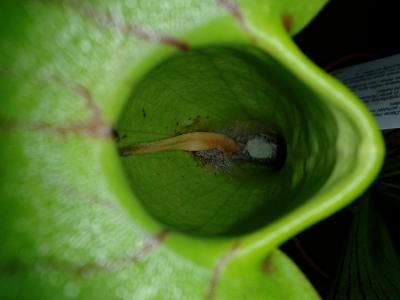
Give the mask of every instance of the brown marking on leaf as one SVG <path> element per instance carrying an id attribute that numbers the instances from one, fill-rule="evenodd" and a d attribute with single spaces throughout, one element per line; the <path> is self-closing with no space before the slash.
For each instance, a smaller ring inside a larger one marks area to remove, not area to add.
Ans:
<path id="1" fill-rule="evenodd" d="M 261 272 L 264 273 L 269 273 L 273 270 L 272 259 L 271 255 L 269 255 L 262 261 L 261 268 Z"/>
<path id="2" fill-rule="evenodd" d="M 114 261 L 102 263 L 103 264 L 88 264 L 80 266 L 76 269 L 75 273 L 80 276 L 89 276 L 98 272 L 114 272 L 119 271 L 127 267 L 135 265 L 145 260 L 148 255 L 153 251 L 159 247 L 165 240 L 170 231 L 167 229 L 163 229 L 156 236 L 152 236 L 146 239 L 142 247 L 132 254 Z"/>
<path id="3" fill-rule="evenodd" d="M 66 125 L 61 125 L 51 124 L 44 122 L 38 122 L 34 123 L 26 122 L 17 122 L 11 121 L 13 122 L 0 122 L 0 129 L 8 131 L 19 131 L 23 132 L 28 131 L 36 131 L 52 133 L 64 138 L 72 135 L 85 136 L 104 138 L 104 135 L 93 134 L 93 130 L 84 123 L 80 124 Z"/>
<path id="4" fill-rule="evenodd" d="M 110 125 L 104 120 L 102 112 L 100 108 L 96 103 L 87 87 L 86 87 L 81 84 L 68 81 L 62 80 L 55 76 L 51 76 L 50 79 L 68 88 L 76 94 L 80 96 L 90 114 L 90 118 L 88 121 L 67 125 L 50 124 L 45 122 L 37 122 L 33 123 L 27 122 L 1 122 L 0 127 L 7 130 L 34 131 L 45 131 L 56 134 L 64 138 L 70 135 L 86 136 L 105 139 L 112 139 L 112 130 Z"/>
<path id="5" fill-rule="evenodd" d="M 249 27 L 244 18 L 239 6 L 235 3 L 230 0 L 215 0 L 217 6 L 220 6 L 226 9 L 231 16 L 235 19 L 242 28 L 250 37 L 252 43 L 256 45 L 256 40 L 254 36 L 252 34 Z"/>
<path id="6" fill-rule="evenodd" d="M 284 14 L 281 19 L 284 27 L 287 32 L 290 33 L 293 27 L 293 18 L 292 16 L 288 14 Z"/>
<path id="7" fill-rule="evenodd" d="M 189 49 L 189 47 L 187 43 L 180 41 L 175 38 L 169 37 L 159 37 L 159 42 L 162 44 L 174 47 L 181 51 L 185 51 Z"/>
<path id="8" fill-rule="evenodd" d="M 80 131 L 83 133 L 87 132 L 91 136 L 102 138 L 111 138 L 112 136 L 111 130 L 111 126 L 104 120 L 102 112 L 100 108 L 96 103 L 93 98 L 90 92 L 86 87 L 81 84 L 70 83 L 71 86 L 76 93 L 81 96 L 84 101 L 85 105 L 90 113 L 91 115 L 89 122 L 82 124 L 77 124 L 72 127 L 73 129 L 75 126 L 75 130 Z"/>
<path id="9" fill-rule="evenodd" d="M 76 1 L 71 1 L 59 0 L 65 7 L 69 7 L 98 25 L 107 28 L 119 31 L 124 34 L 132 36 L 151 43 L 160 44 L 173 47 L 181 51 L 189 50 L 188 44 L 171 36 L 158 34 L 150 29 L 145 28 L 137 24 L 128 23 L 114 16 L 109 12 L 102 12 L 94 7 L 93 6 Z"/>
<path id="10" fill-rule="evenodd" d="M 143 246 L 134 253 L 125 257 L 122 257 L 115 260 L 101 263 L 92 262 L 90 263 L 76 264 L 65 260 L 52 258 L 40 259 L 36 262 L 35 266 L 40 269 L 49 270 L 66 273 L 67 272 L 74 275 L 74 276 L 86 278 L 104 272 L 116 272 L 128 267 L 133 266 L 145 260 L 149 256 L 151 252 L 158 248 L 165 240 L 170 231 L 167 229 L 162 229 L 159 234 L 150 237 L 144 242 Z M 27 272 L 33 269 L 31 266 L 23 265 L 18 262 L 14 262 L 6 265 L 0 265 L 0 272 L 7 272 L 12 273 Z"/>
<path id="11" fill-rule="evenodd" d="M 205 297 L 205 300 L 210 300 L 214 299 L 216 292 L 217 286 L 219 282 L 222 273 L 227 265 L 233 257 L 237 251 L 240 245 L 240 241 L 236 241 L 232 246 L 230 250 L 222 257 L 218 260 L 214 268 L 212 277 L 210 281 L 207 293 Z"/>
<path id="12" fill-rule="evenodd" d="M 65 273 L 67 272 L 79 277 L 88 277 L 101 272 L 115 272 L 144 261 L 150 254 L 153 251 L 163 243 L 170 231 L 167 229 L 162 229 L 157 235 L 148 237 L 145 241 L 142 247 L 133 253 L 124 257 L 119 258 L 115 260 L 101 263 L 90 262 L 90 263 L 77 264 L 66 260 L 49 257 L 47 258 L 39 258 L 32 264 L 27 264 L 18 260 L 0 263 L 0 273 L 7 273 L 12 274 L 29 272 L 36 268 L 47 270 L 51 270 Z M 48 181 L 47 183 L 47 187 L 55 188 L 61 191 L 65 195 L 71 195 L 71 198 L 78 198 L 86 203 L 90 205 L 100 205 L 115 212 L 121 212 L 118 207 L 106 199 L 91 198 L 81 192 L 66 186 L 63 186 L 58 183 L 52 183 L 50 180 L 50 186 Z"/>
<path id="13" fill-rule="evenodd" d="M 119 216 L 121 214 L 121 210 L 119 206 L 113 201 L 107 198 L 97 195 L 93 195 L 83 190 L 86 188 L 78 189 L 74 188 L 70 186 L 64 185 L 57 180 L 46 179 L 45 189 L 52 188 L 62 192 L 61 195 L 68 195 L 68 199 L 75 199 L 80 202 L 87 204 L 90 207 L 101 207 Z"/>
<path id="14" fill-rule="evenodd" d="M 216 0 L 217 5 L 224 7 L 238 22 L 243 23 L 244 23 L 244 20 L 240 10 L 239 9 L 238 5 L 234 3 L 229 0 Z"/>
<path id="15" fill-rule="evenodd" d="M 90 193 L 86 190 L 88 188 L 83 185 L 78 188 L 66 185 L 64 181 L 56 176 L 56 177 L 50 175 L 45 177 L 37 176 L 29 176 L 23 177 L 16 175 L 12 176 L 0 174 L 0 182 L 18 182 L 21 187 L 24 188 L 29 185 L 41 185 L 49 192 L 53 192 L 55 191 L 58 195 L 62 195 L 64 200 L 72 203 L 73 202 L 77 202 L 82 203 L 88 208 L 92 209 L 92 207 L 100 207 L 119 216 L 121 213 L 121 209 L 115 202 L 108 198 L 98 195 L 94 195 Z"/>

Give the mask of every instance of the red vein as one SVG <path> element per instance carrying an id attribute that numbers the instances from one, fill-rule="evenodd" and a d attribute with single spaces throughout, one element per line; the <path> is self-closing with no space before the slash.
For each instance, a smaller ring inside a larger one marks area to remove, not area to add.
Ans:
<path id="1" fill-rule="evenodd" d="M 79 265 L 63 260 L 51 258 L 42 259 L 37 262 L 36 266 L 48 269 L 54 269 L 60 271 L 73 273 L 78 276 L 87 276 L 97 272 L 114 272 L 130 266 L 135 265 L 145 260 L 149 256 L 151 252 L 157 249 L 161 245 L 162 245 L 170 231 L 167 229 L 163 229 L 156 235 L 147 237 L 141 247 L 135 252 L 124 257 L 119 258 L 115 260 L 101 263 L 90 263 Z M 84 193 L 66 186 L 63 186 L 58 183 L 53 183 L 50 179 L 50 183 L 45 186 L 61 190 L 65 194 L 69 195 L 73 194 L 77 197 L 83 199 L 90 205 L 99 205 L 111 210 L 109 211 L 119 212 L 119 208 L 109 201 L 104 199 L 87 197 Z M 28 272 L 33 268 L 18 261 L 0 263 L 0 272 L 16 273 L 17 272 Z M 12 178 L 8 178 L 8 180 L 15 180 Z M 2 179 L 7 178 L 2 176 Z"/>
<path id="2" fill-rule="evenodd" d="M 83 136 L 87 136 L 107 139 L 112 138 L 112 132 L 111 127 L 104 119 L 103 114 L 100 108 L 96 103 L 87 87 L 83 86 L 82 84 L 60 80 L 59 78 L 53 77 L 52 79 L 68 88 L 76 94 L 80 96 L 90 114 L 90 118 L 88 121 L 69 125 L 61 125 L 51 124 L 44 122 L 37 122 L 33 123 L 25 122 L 24 123 L 18 122 L 4 122 L 0 123 L 1 127 L 10 130 L 46 131 L 54 133 L 64 137 L 73 134 Z"/>
<path id="3" fill-rule="evenodd" d="M 216 4 L 226 9 L 231 16 L 235 19 L 246 33 L 250 36 L 252 43 L 256 43 L 256 39 L 255 38 L 251 33 L 250 29 L 244 18 L 239 6 L 235 3 L 229 0 L 215 0 Z"/>
<path id="4" fill-rule="evenodd" d="M 234 256 L 240 245 L 240 241 L 236 241 L 232 246 L 230 250 L 222 257 L 218 260 L 214 268 L 212 277 L 209 284 L 209 288 L 206 295 L 205 300 L 210 300 L 214 299 L 216 291 L 221 275 L 224 270 L 226 266 Z"/>
<path id="5" fill-rule="evenodd" d="M 88 18 L 93 22 L 103 27 L 111 29 L 117 30 L 125 34 L 133 36 L 142 40 L 147 41 L 151 43 L 162 44 L 168 46 L 170 46 L 182 51 L 186 50 L 190 47 L 186 43 L 171 36 L 161 35 L 149 29 L 143 27 L 136 24 L 128 23 L 123 20 L 111 15 L 110 12 L 101 12 L 93 7 L 88 5 L 85 5 L 75 1 L 68 1 L 60 0 L 65 6 L 73 9 L 82 15 Z"/>
<path id="6" fill-rule="evenodd" d="M 143 261 L 155 250 L 162 244 L 169 233 L 169 230 L 163 229 L 158 235 L 147 238 L 142 247 L 132 254 L 115 260 L 101 263 L 88 263 L 80 265 L 75 265 L 69 262 L 61 260 L 56 260 L 48 259 L 37 264 L 40 267 L 54 269 L 58 271 L 69 272 L 81 277 L 87 277 L 95 274 L 107 272 L 116 272 L 121 270 L 130 266 L 134 266 Z"/>
<path id="7" fill-rule="evenodd" d="M 111 126 L 104 120 L 102 112 L 100 108 L 95 102 L 89 90 L 84 86 L 80 84 L 69 83 L 74 91 L 75 90 L 77 94 L 79 94 L 84 101 L 86 107 L 91 114 L 91 118 L 89 122 L 85 124 L 80 124 L 75 125 L 76 130 L 84 132 L 87 131 L 90 135 L 99 137 L 108 138 L 112 138 L 112 133 Z"/>
<path id="8" fill-rule="evenodd" d="M 81 276 L 86 276 L 90 275 L 94 272 L 114 272 L 130 266 L 135 265 L 145 260 L 150 254 L 150 253 L 156 249 L 163 243 L 169 232 L 169 230 L 165 229 L 155 236 L 149 237 L 145 242 L 143 246 L 134 253 L 126 257 L 121 258 L 115 261 L 98 264 L 90 264 L 82 266 L 77 269 L 77 274 Z"/>
<path id="9" fill-rule="evenodd" d="M 46 179 L 46 188 L 52 188 L 61 191 L 64 195 L 68 195 L 70 198 L 74 198 L 80 201 L 88 204 L 91 206 L 95 206 L 102 207 L 108 210 L 109 212 L 118 213 L 118 216 L 121 212 L 120 209 L 121 208 L 109 199 L 101 197 L 97 195 L 92 196 L 88 193 L 83 192 L 78 189 L 68 186 L 63 185 L 58 182 L 52 182 L 52 180 Z M 30 179 L 30 183 L 33 181 Z"/>

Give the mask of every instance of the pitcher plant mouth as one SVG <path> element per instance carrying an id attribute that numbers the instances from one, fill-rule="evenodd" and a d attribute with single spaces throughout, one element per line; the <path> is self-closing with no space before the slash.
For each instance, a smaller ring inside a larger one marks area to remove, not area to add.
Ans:
<path id="1" fill-rule="evenodd" d="M 237 236 L 256 231 L 281 219 L 287 214 L 307 205 L 329 185 L 354 167 L 362 138 L 354 127 L 350 116 L 336 108 L 329 99 L 318 94 L 313 87 L 303 83 L 290 70 L 268 54 L 253 47 L 232 45 L 186 51 L 164 61 L 148 73 L 132 92 L 115 128 L 116 133 L 123 138 L 117 139 L 118 152 L 132 190 L 150 214 L 167 226 L 190 235 L 213 236 Z M 161 185 L 163 192 L 158 192 Z"/>

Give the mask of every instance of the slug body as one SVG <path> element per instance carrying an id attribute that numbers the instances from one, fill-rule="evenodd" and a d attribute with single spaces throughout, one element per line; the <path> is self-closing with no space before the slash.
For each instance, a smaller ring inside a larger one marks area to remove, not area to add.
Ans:
<path id="1" fill-rule="evenodd" d="M 252 162 L 276 169 L 282 168 L 286 158 L 286 145 L 282 138 L 275 134 L 271 133 L 260 133 L 255 135 L 241 136 L 234 139 L 223 134 L 210 132 L 193 132 L 153 142 L 133 145 L 128 146 L 119 150 L 120 156 L 127 156 L 148 154 L 169 151 L 183 151 L 192 152 L 194 156 L 198 158 L 206 165 L 211 165 L 218 169 L 225 169 L 233 165 L 234 162 Z"/>
<path id="2" fill-rule="evenodd" d="M 134 145 L 129 146 L 120 150 L 120 156 L 126 156 L 140 154 L 146 154 L 166 151 L 179 150 L 194 152 L 199 151 L 204 151 L 214 149 L 218 150 L 225 154 L 231 155 L 239 152 L 242 148 L 233 139 L 219 133 L 201 132 L 194 132 L 192 133 L 188 133 L 158 141 L 149 143 Z"/>

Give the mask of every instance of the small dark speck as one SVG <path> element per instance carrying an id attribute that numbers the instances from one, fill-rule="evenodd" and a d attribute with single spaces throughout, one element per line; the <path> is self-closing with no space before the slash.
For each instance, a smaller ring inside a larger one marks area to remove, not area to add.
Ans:
<path id="1" fill-rule="evenodd" d="M 190 118 L 189 116 L 188 120 L 192 120 L 191 116 Z"/>
<path id="2" fill-rule="evenodd" d="M 120 137 L 118 132 L 114 129 L 112 131 L 112 135 L 115 140 L 118 141 Z"/>
<path id="3" fill-rule="evenodd" d="M 177 127 L 179 124 L 179 122 L 176 122 Z"/>
<path id="4" fill-rule="evenodd" d="M 157 172 L 156 175 L 160 176 L 160 173 Z"/>
<path id="5" fill-rule="evenodd" d="M 147 116 L 146 112 L 144 108 L 142 108 L 142 114 L 144 118 Z"/>
<path id="6" fill-rule="evenodd" d="M 185 176 L 181 175 L 181 178 L 185 178 Z"/>
<path id="7" fill-rule="evenodd" d="M 209 119 L 209 116 L 206 116 L 206 119 Z"/>

